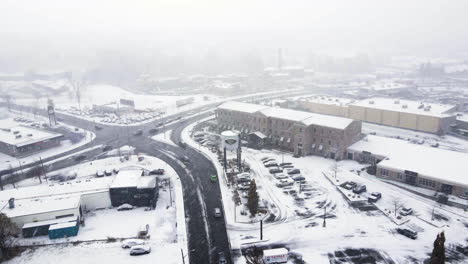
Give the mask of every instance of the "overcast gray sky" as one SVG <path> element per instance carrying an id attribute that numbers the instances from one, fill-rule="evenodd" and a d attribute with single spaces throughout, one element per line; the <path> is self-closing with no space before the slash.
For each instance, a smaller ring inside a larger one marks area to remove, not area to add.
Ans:
<path id="1" fill-rule="evenodd" d="M 327 0 L 319 1 L 309 0 L 287 1 L 263 0 L 237 0 L 233 1 L 217 0 L 135 0 L 131 1 L 113 0 L 81 0 L 77 1 L 55 0 L 0 0 L 0 41 L 4 52 L 37 55 L 38 50 L 44 53 L 61 51 L 65 53 L 88 54 L 103 50 L 138 49 L 142 52 L 150 52 L 154 49 L 182 48 L 187 51 L 216 49 L 221 50 L 264 49 L 282 47 L 293 49 L 347 53 L 362 52 L 425 52 L 446 53 L 463 51 L 468 44 L 468 1 L 464 0 L 381 0 Z"/>

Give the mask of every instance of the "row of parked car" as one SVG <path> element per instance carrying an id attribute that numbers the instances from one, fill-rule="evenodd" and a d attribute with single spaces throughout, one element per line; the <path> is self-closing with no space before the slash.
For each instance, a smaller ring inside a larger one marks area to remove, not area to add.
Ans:
<path id="1" fill-rule="evenodd" d="M 367 189 L 366 185 L 357 183 L 352 181 L 347 181 L 339 185 L 343 188 L 348 190 L 352 190 L 353 193 L 357 194 L 361 194 L 367 191 Z M 368 197 L 368 201 L 374 203 L 381 199 L 382 198 L 382 194 L 379 192 L 372 192 Z"/>
<path id="2" fill-rule="evenodd" d="M 118 174 L 119 170 L 118 168 L 115 168 L 111 169 L 106 169 L 104 170 L 100 169 L 96 171 L 96 177 L 98 177 L 111 176 L 113 173 Z"/>
<path id="3" fill-rule="evenodd" d="M 141 239 L 127 239 L 123 241 L 122 242 L 121 247 L 124 249 L 130 249 L 129 254 L 132 256 L 138 255 L 149 254 L 151 251 L 151 247 L 148 245 L 146 245 L 145 241 Z"/>

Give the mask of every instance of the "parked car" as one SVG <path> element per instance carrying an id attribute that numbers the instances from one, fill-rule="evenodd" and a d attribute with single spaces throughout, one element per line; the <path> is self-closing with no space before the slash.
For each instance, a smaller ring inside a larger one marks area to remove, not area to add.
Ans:
<path id="1" fill-rule="evenodd" d="M 241 183 L 243 184 L 238 184 L 237 189 L 240 190 L 249 190 L 250 188 L 250 184 L 248 183 Z"/>
<path id="2" fill-rule="evenodd" d="M 117 209 L 117 211 L 125 211 L 134 209 L 134 206 L 133 206 L 129 204 L 124 204 L 120 205 Z"/>
<path id="3" fill-rule="evenodd" d="M 353 189 L 353 193 L 358 194 L 362 194 L 360 193 L 366 192 L 366 185 L 356 185 Z"/>
<path id="4" fill-rule="evenodd" d="M 269 171 L 270 174 L 274 174 L 283 172 L 283 171 L 282 169 L 278 167 L 273 167 L 275 168 L 270 168 Z"/>
<path id="5" fill-rule="evenodd" d="M 222 215 L 220 208 L 215 208 L 214 211 L 214 217 L 216 218 L 220 218 Z"/>
<path id="6" fill-rule="evenodd" d="M 113 168 L 113 172 L 116 174 L 120 173 L 119 172 L 119 169 L 117 168 Z"/>
<path id="7" fill-rule="evenodd" d="M 97 170 L 96 173 L 96 177 L 104 177 L 105 175 L 105 173 L 101 170 Z"/>
<path id="8" fill-rule="evenodd" d="M 292 163 L 290 162 L 282 162 L 284 163 L 280 163 L 281 168 L 282 167 L 286 165 L 292 165 Z"/>
<path id="9" fill-rule="evenodd" d="M 278 167 L 278 164 L 275 162 L 269 162 L 263 165 L 268 168 L 273 167 Z"/>
<path id="10" fill-rule="evenodd" d="M 399 214 L 403 216 L 407 216 L 412 214 L 413 213 L 413 209 L 411 208 L 404 207 L 400 209 Z"/>
<path id="11" fill-rule="evenodd" d="M 292 176 L 292 179 L 295 181 L 305 181 L 305 177 L 299 174 L 300 175 L 295 174 L 297 175 Z"/>
<path id="12" fill-rule="evenodd" d="M 371 202 L 376 202 L 381 199 L 381 193 L 377 192 L 373 192 L 373 194 L 372 192 L 368 198 L 368 201 Z"/>
<path id="13" fill-rule="evenodd" d="M 264 157 L 260 159 L 262 160 L 260 161 L 265 162 L 267 160 L 274 160 L 270 157 Z"/>
<path id="14" fill-rule="evenodd" d="M 299 169 L 286 169 L 288 175 L 300 174 L 301 173 Z"/>
<path id="15" fill-rule="evenodd" d="M 224 254 L 224 252 L 218 252 L 218 264 L 227 264 L 227 262 L 226 258 Z"/>
<path id="16" fill-rule="evenodd" d="M 270 162 L 274 162 L 276 160 L 272 158 L 269 158 L 265 160 L 262 160 L 262 163 L 265 164 Z"/>
<path id="17" fill-rule="evenodd" d="M 165 171 L 164 169 L 158 168 L 160 169 L 155 169 L 151 171 L 150 172 L 151 175 L 163 175 Z"/>
<path id="18" fill-rule="evenodd" d="M 292 165 L 280 165 L 283 169 L 287 169 L 285 168 L 291 169 L 295 167 Z"/>
<path id="19" fill-rule="evenodd" d="M 288 178 L 288 176 L 282 173 L 278 173 L 273 175 L 276 179 L 284 179 Z"/>
<path id="20" fill-rule="evenodd" d="M 138 239 L 125 239 L 127 240 L 123 240 L 121 246 L 123 248 L 130 248 L 137 245 L 141 245 L 145 244 L 144 240 Z"/>
<path id="21" fill-rule="evenodd" d="M 149 246 L 145 245 L 137 245 L 132 247 L 131 247 L 130 251 L 130 255 L 133 256 L 138 255 L 149 254 L 151 252 L 151 248 Z"/>
<path id="22" fill-rule="evenodd" d="M 143 132 L 140 128 L 139 130 L 137 130 L 132 134 L 135 136 L 140 136 L 144 133 Z"/>
<path id="23" fill-rule="evenodd" d="M 107 177 L 108 176 L 112 175 L 112 170 L 110 169 L 106 169 L 104 173 Z"/>
<path id="24" fill-rule="evenodd" d="M 95 125 L 95 130 L 102 130 L 102 127 L 98 125 Z"/>
<path id="25" fill-rule="evenodd" d="M 418 233 L 415 231 L 413 231 L 409 229 L 403 228 L 397 228 L 397 231 L 398 233 L 403 235 L 414 240 L 414 239 L 418 239 L 417 238 Z"/>
<path id="26" fill-rule="evenodd" d="M 277 181 L 276 186 L 278 187 L 282 187 L 289 186 L 294 184 L 294 181 L 288 178 L 289 179 L 281 179 Z"/>

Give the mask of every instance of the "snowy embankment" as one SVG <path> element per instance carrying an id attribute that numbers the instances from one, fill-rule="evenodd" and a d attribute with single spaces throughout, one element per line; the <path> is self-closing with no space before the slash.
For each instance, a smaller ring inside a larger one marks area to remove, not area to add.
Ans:
<path id="1" fill-rule="evenodd" d="M 165 143 L 173 146 L 177 147 L 177 146 L 171 139 L 172 130 L 168 130 L 151 137 L 151 139 Z"/>

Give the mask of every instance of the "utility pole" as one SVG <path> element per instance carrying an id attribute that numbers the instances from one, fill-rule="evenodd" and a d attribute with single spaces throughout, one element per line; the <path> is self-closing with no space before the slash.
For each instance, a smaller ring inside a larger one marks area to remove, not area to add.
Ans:
<path id="1" fill-rule="evenodd" d="M 326 227 L 326 205 L 324 208 L 324 216 L 323 223 L 323 227 Z"/>
<path id="2" fill-rule="evenodd" d="M 235 208 L 234 213 L 234 217 L 235 223 L 236 221 L 237 209 L 236 211 L 237 208 L 236 201 L 234 201 L 234 210 Z"/>
<path id="3" fill-rule="evenodd" d="M 43 173 L 45 177 L 46 173 L 44 167 L 43 162 L 40 156 L 39 158 L 41 169 L 41 174 Z M 41 175 L 39 175 L 39 179 L 41 185 L 42 184 Z"/>
<path id="4" fill-rule="evenodd" d="M 185 257 L 183 253 L 183 249 L 181 247 L 181 252 L 182 260 L 183 264 L 185 264 Z"/>
<path id="5" fill-rule="evenodd" d="M 260 240 L 263 240 L 263 220 L 260 220 Z"/>

